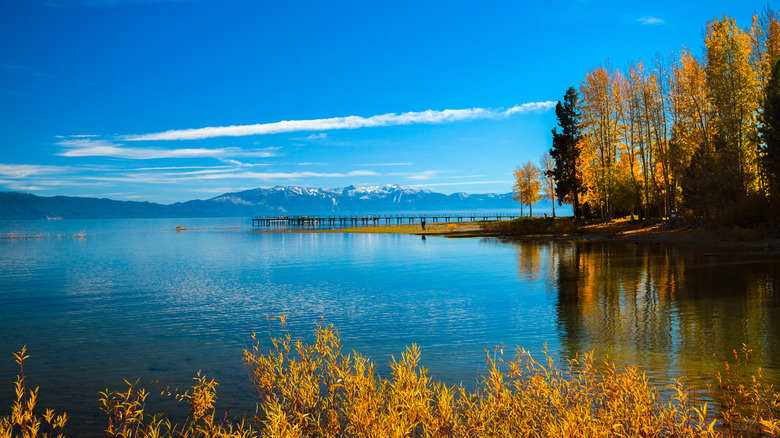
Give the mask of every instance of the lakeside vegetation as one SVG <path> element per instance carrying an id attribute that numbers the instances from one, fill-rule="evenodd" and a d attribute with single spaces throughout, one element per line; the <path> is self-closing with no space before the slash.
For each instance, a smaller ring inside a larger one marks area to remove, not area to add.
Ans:
<path id="1" fill-rule="evenodd" d="M 745 227 L 768 223 L 776 225 L 780 215 L 780 90 L 780 14 L 768 7 L 755 15 L 747 27 L 740 27 L 733 18 L 724 16 L 707 23 L 704 32 L 703 53 L 698 56 L 685 47 L 664 57 L 659 54 L 649 62 L 630 62 L 620 70 L 608 62 L 588 72 L 578 88 L 570 87 L 556 108 L 559 127 L 553 130 L 552 149 L 540 159 L 541 173 L 530 161 L 516 168 L 515 199 L 530 207 L 539 197 L 541 175 L 542 196 L 571 204 L 576 218 L 599 218 L 606 221 L 629 215 L 641 218 L 668 218 L 686 214 Z M 548 187 L 547 178 L 553 178 L 554 191 Z"/>
<path id="2" fill-rule="evenodd" d="M 519 348 L 510 359 L 503 346 L 485 350 L 486 370 L 473 390 L 436 381 L 420 363 L 420 349 L 413 345 L 390 363 L 391 375 L 379 377 L 371 360 L 356 352 L 344 355 L 338 331 L 331 325 L 318 324 L 313 344 L 294 339 L 286 328 L 285 316 L 280 317 L 284 333 L 271 338 L 272 346 L 268 352 L 262 351 L 256 334 L 252 334 L 252 344 L 244 350 L 243 362 L 258 396 L 258 411 L 239 418 L 216 414 L 217 382 L 197 374 L 193 387 L 186 392 L 162 391 L 190 408 L 188 416 L 178 425 L 146 404 L 149 392 L 126 380 L 126 390 L 101 392 L 101 409 L 106 415 L 106 436 L 113 437 L 396 437 L 555 436 L 755 436 L 780 434 L 780 394 L 762 382 L 760 369 L 749 371 L 749 349 L 743 347 L 716 377 L 711 390 L 715 403 L 693 401 L 682 376 L 660 391 L 650 385 L 644 373 L 636 365 L 620 369 L 607 360 L 599 362 L 589 353 L 559 362 L 545 353 L 540 361 Z M 14 355 L 21 371 L 14 385 L 16 397 L 9 416 L 0 417 L 0 437 L 62 437 L 66 431 L 67 414 L 36 413 L 38 388 L 30 390 L 23 364 L 28 357 L 24 348 Z"/>
<path id="3" fill-rule="evenodd" d="M 780 237 L 774 228 L 767 225 L 748 227 L 740 227 L 717 221 L 704 222 L 680 218 L 674 220 L 654 219 L 639 220 L 635 217 L 615 219 L 611 221 L 585 220 L 577 221 L 571 217 L 522 217 L 509 220 L 437 223 L 428 224 L 424 231 L 419 224 L 385 225 L 350 227 L 328 230 L 280 230 L 252 231 L 258 233 L 339 233 L 362 234 L 390 234 L 446 237 L 455 238 L 490 237 L 506 239 L 559 240 L 601 240 L 643 242 L 647 243 L 706 248 L 728 248 L 734 250 L 757 251 L 780 251 Z"/>

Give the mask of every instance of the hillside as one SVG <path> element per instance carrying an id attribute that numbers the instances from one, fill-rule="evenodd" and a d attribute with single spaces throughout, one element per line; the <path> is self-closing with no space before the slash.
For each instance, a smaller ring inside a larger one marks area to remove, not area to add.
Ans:
<path id="1" fill-rule="evenodd" d="M 21 192 L 0 192 L 0 219 L 84 219 L 117 218 L 188 217 L 228 217 L 289 214 L 313 215 L 336 214 L 384 213 L 416 211 L 471 210 L 519 210 L 519 204 L 511 199 L 511 194 L 476 194 L 458 193 L 447 195 L 417 188 L 392 185 L 370 187 L 349 186 L 342 188 L 329 189 L 292 186 L 254 189 L 240 192 L 228 193 L 206 200 L 195 200 L 167 205 L 145 202 L 112 200 L 108 199 L 64 196 L 43 197 Z M 539 211 L 550 206 L 549 201 L 543 201 L 535 208 Z"/>

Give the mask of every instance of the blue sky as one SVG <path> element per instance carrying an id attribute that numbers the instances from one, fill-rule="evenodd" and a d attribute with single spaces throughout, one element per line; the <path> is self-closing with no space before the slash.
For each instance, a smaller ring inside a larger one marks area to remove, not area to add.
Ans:
<path id="1" fill-rule="evenodd" d="M 470 2 L 450 1 L 332 2 L 189 0 L 1 0 L 0 5 L 0 189 L 38 194 L 90 196 L 166 203 L 209 198 L 225 192 L 279 185 L 326 187 L 392 184 L 421 187 L 441 192 L 504 193 L 511 191 L 513 168 L 528 160 L 536 163 L 551 142 L 551 129 L 555 126 L 554 105 L 569 86 L 578 86 L 588 71 L 608 61 L 616 67 L 687 48 L 700 55 L 706 22 L 726 14 L 746 28 L 753 12 L 764 9 L 766 2 L 740 1 L 638 2 L 634 1 Z"/>

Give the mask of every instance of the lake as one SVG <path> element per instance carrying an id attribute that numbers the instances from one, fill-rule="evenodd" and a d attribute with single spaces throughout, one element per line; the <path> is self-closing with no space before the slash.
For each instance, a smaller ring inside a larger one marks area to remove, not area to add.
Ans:
<path id="1" fill-rule="evenodd" d="M 65 432 L 71 436 L 100 436 L 107 422 L 98 405 L 99 391 L 124 389 L 123 379 L 138 380 L 145 388 L 188 387 L 198 371 L 219 381 L 217 411 L 254 412 L 254 392 L 240 362 L 253 330 L 267 344 L 270 315 L 288 314 L 288 328 L 294 336 L 312 340 L 316 322 L 335 323 L 345 347 L 371 357 L 385 377 L 388 362 L 414 343 L 422 348 L 422 363 L 439 379 L 472 387 L 484 369 L 485 348 L 519 346 L 538 355 L 546 348 L 561 359 L 592 350 L 621 364 L 639 364 L 659 388 L 683 374 L 701 397 L 719 365 L 744 343 L 754 349 L 754 363 L 763 367 L 769 380 L 780 384 L 780 292 L 778 288 L 780 257 L 629 243 L 569 242 L 504 242 L 497 239 L 455 239 L 399 235 L 286 233 L 253 233 L 249 218 L 49 221 L 0 221 L 0 412 L 7 413 L 13 396 L 12 384 L 18 371 L 11 354 L 27 344 L 30 357 L 24 364 L 30 386 L 40 386 L 40 407 L 67 411 L 71 418 Z M 279 323 L 270 323 L 272 333 L 281 334 Z M 191 229 L 176 231 L 177 223 Z"/>

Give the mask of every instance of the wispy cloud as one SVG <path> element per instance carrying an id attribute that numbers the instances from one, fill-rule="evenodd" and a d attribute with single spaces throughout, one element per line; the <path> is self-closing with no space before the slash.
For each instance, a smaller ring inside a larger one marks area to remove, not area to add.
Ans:
<path id="1" fill-rule="evenodd" d="M 410 180 L 426 180 L 437 177 L 442 172 L 438 170 L 426 170 L 428 171 L 423 171 L 415 174 L 409 175 L 406 178 Z"/>
<path id="2" fill-rule="evenodd" d="M 204 181 L 225 180 L 295 180 L 303 178 L 336 178 L 370 176 L 379 176 L 376 172 L 362 171 L 325 173 L 308 171 L 294 172 L 256 172 L 237 169 L 214 169 L 208 170 L 185 172 L 151 173 L 135 173 L 129 172 L 116 175 L 88 175 L 82 176 L 82 180 L 118 183 L 132 182 L 136 183 L 167 184 L 174 185 L 181 182 L 200 180 Z"/>
<path id="3" fill-rule="evenodd" d="M 73 170 L 69 167 L 58 166 L 36 165 L 0 164 L 0 178 L 17 179 L 64 173 L 69 173 Z"/>
<path id="4" fill-rule="evenodd" d="M 404 162 L 400 162 L 398 163 L 376 163 L 362 164 L 358 164 L 358 166 L 370 167 L 391 166 L 409 166 L 414 164 L 412 163 Z"/>
<path id="5" fill-rule="evenodd" d="M 223 163 L 238 167 L 251 167 L 264 166 L 268 166 L 271 164 L 269 163 L 248 163 L 232 159 L 226 158 L 219 158 L 219 161 L 223 162 Z"/>
<path id="6" fill-rule="evenodd" d="M 665 21 L 661 19 L 654 17 L 643 17 L 636 20 L 641 23 L 643 25 L 660 25 L 665 24 Z"/>
<path id="7" fill-rule="evenodd" d="M 496 181 L 466 181 L 456 182 L 438 183 L 420 184 L 412 185 L 412 187 L 426 187 L 443 186 L 466 185 L 496 184 L 506 184 L 513 183 L 513 181 L 507 180 L 498 180 Z"/>
<path id="8" fill-rule="evenodd" d="M 305 138 L 307 140 L 316 140 L 328 138 L 326 133 L 320 133 L 318 134 L 312 134 Z"/>
<path id="9" fill-rule="evenodd" d="M 329 165 L 329 163 L 315 162 L 300 162 L 302 163 L 297 163 L 298 166 L 325 166 Z"/>
<path id="10" fill-rule="evenodd" d="M 186 190 L 193 192 L 213 194 L 214 193 L 218 194 L 231 193 L 239 192 L 249 190 L 256 188 L 255 186 L 231 186 L 229 187 L 209 187 L 187 188 Z"/>
<path id="11" fill-rule="evenodd" d="M 557 101 L 543 101 L 541 102 L 531 102 L 519 105 L 514 106 L 504 111 L 503 110 L 503 114 L 499 113 L 499 115 L 504 115 L 509 116 L 515 114 L 525 114 L 525 113 L 546 111 L 555 108 Z"/>
<path id="12" fill-rule="evenodd" d="M 88 135 L 66 135 L 68 136 L 62 135 L 57 135 L 54 137 L 62 139 L 73 138 L 86 138 L 97 137 L 99 136 L 94 134 L 90 134 Z"/>
<path id="13" fill-rule="evenodd" d="M 355 171 L 344 173 L 325 173 L 305 171 L 301 172 L 257 172 L 244 171 L 240 172 L 228 172 L 209 174 L 185 175 L 174 176 L 179 180 L 195 179 L 202 180 L 229 179 L 253 179 L 262 180 L 285 179 L 296 179 L 312 177 L 319 178 L 336 178 L 366 176 L 380 176 L 377 173 L 368 171 Z"/>
<path id="14" fill-rule="evenodd" d="M 226 169 L 231 167 L 228 166 L 168 166 L 164 167 L 149 167 L 129 169 L 135 171 L 157 171 L 180 170 L 188 170 L 203 169 L 222 168 Z"/>
<path id="15" fill-rule="evenodd" d="M 71 157 L 104 157 L 145 160 L 150 159 L 173 158 L 214 158 L 221 159 L 229 157 L 253 157 L 264 158 L 278 156 L 274 148 L 255 150 L 245 150 L 236 147 L 208 149 L 204 148 L 193 148 L 171 149 L 124 147 L 123 145 L 104 140 L 94 140 L 87 138 L 71 138 L 56 143 L 67 148 L 67 150 L 56 155 Z"/>
<path id="16" fill-rule="evenodd" d="M 199 128 L 195 129 L 173 130 L 163 132 L 137 135 L 128 135 L 120 137 L 121 140 L 132 141 L 166 140 L 194 140 L 219 137 L 231 137 L 312 131 L 321 131 L 421 124 L 440 124 L 471 120 L 507 117 L 516 114 L 522 114 L 537 111 L 544 111 L 554 108 L 556 102 L 551 101 L 526 103 L 503 110 L 480 108 L 436 110 L 428 110 L 420 112 L 390 113 L 368 117 L 354 116 L 306 120 L 294 120 L 260 124 Z"/>
<path id="17" fill-rule="evenodd" d="M 15 190 L 22 191 L 42 191 L 47 189 L 46 187 L 36 186 L 12 185 L 14 186 L 11 187 Z"/>

